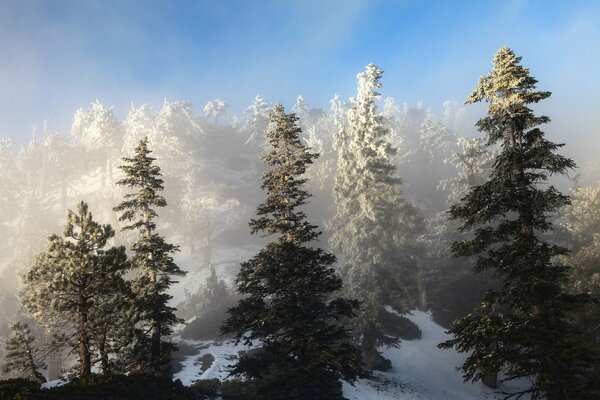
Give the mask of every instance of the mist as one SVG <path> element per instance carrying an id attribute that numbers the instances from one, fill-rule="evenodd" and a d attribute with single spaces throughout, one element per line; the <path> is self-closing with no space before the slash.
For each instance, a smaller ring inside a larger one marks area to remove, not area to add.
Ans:
<path id="1" fill-rule="evenodd" d="M 464 358 L 455 352 L 443 357 L 437 346 L 453 323 L 474 311 L 487 291 L 498 287 L 499 277 L 490 271 L 474 275 L 475 259 L 453 257 L 452 245 L 466 238 L 459 221 L 450 219 L 450 208 L 464 200 L 470 190 L 490 180 L 503 145 L 487 145 L 487 137 L 475 124 L 489 113 L 488 103 L 464 104 L 480 77 L 488 73 L 492 56 L 500 48 L 510 46 L 537 80 L 537 90 L 553 92 L 548 99 L 530 104 L 535 114 L 551 118 L 541 128 L 549 141 L 565 145 L 556 150 L 576 163 L 563 174 L 551 174 L 540 187 L 553 186 L 572 199 L 544 215 L 554 228 L 539 231 L 545 241 L 571 249 L 574 255 L 557 254 L 551 259 L 561 265 L 574 264 L 568 290 L 600 296 L 597 267 L 600 191 L 600 125 L 599 68 L 600 9 L 598 5 L 575 1 L 568 4 L 543 4 L 530 1 L 482 2 L 476 10 L 469 2 L 460 3 L 376 0 L 332 1 L 195 2 L 0 1 L 0 287 L 0 362 L 15 322 L 29 322 L 36 340 L 49 347 L 56 332 L 45 330 L 20 302 L 27 288 L 24 276 L 49 247 L 51 235 L 63 235 L 68 213 L 84 201 L 98 223 L 109 224 L 116 232 L 109 246 L 125 246 L 130 259 L 138 236 L 113 209 L 131 192 L 120 182 L 126 176 L 123 167 L 145 138 L 164 182 L 166 206 L 157 210 L 156 230 L 175 246 L 174 261 L 186 274 L 170 281 L 168 304 L 179 319 L 166 337 L 180 347 L 169 363 L 171 376 L 190 386 L 199 378 L 224 380 L 225 361 L 239 357 L 241 347 L 220 331 L 229 311 L 245 297 L 238 291 L 240 266 L 250 261 L 278 235 L 253 234 L 250 227 L 267 195 L 265 155 L 270 151 L 267 135 L 273 128 L 273 113 L 278 103 L 296 116 L 301 144 L 319 156 L 307 163 L 305 189 L 310 195 L 300 209 L 318 233 L 310 245 L 336 256 L 338 273 L 351 256 L 336 248 L 336 182 L 341 178 L 353 111 L 361 92 L 361 72 L 383 70 L 382 87 L 374 86 L 375 115 L 389 147 L 385 152 L 398 185 L 397 200 L 411 210 L 406 232 L 389 234 L 403 244 L 391 264 L 408 267 L 404 301 L 390 296 L 380 308 L 394 317 L 390 334 L 402 342 L 401 350 L 382 350 L 393 368 L 412 378 L 410 364 L 423 362 L 409 353 L 415 348 L 431 354 L 449 377 Z M 452 387 L 433 385 L 431 400 L 448 391 L 465 400 L 495 393 L 482 386 L 466 386 L 457 375 Z M 48 356 L 47 379 L 68 379 L 77 360 L 64 352 Z M 344 384 L 344 394 L 351 399 L 378 399 L 374 386 L 359 379 L 357 388 Z M 593 308 L 574 318 L 587 329 L 598 321 Z M 417 388 L 425 377 L 417 374 Z M 2 380 L 13 376 L 0 371 Z"/>

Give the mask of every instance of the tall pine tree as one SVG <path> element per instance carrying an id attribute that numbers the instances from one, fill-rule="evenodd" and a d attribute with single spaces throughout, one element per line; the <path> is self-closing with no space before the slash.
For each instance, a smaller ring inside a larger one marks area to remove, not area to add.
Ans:
<path id="1" fill-rule="evenodd" d="M 454 336 L 440 346 L 471 352 L 462 367 L 465 379 L 475 381 L 503 371 L 505 381 L 528 376 L 534 383 L 531 387 L 515 394 L 531 393 L 532 398 L 569 399 L 585 398 L 580 377 L 586 366 L 587 355 L 568 316 L 586 301 L 585 297 L 568 294 L 565 289 L 570 268 L 553 262 L 553 257 L 567 253 L 566 249 L 545 241 L 544 234 L 553 228 L 549 215 L 569 202 L 569 198 L 547 183 L 548 176 L 564 173 L 575 166 L 573 161 L 556 153 L 561 146 L 546 139 L 539 126 L 549 121 L 548 117 L 535 115 L 528 105 L 550 97 L 550 93 L 536 90 L 536 81 L 511 49 L 504 47 L 497 52 L 493 60 L 493 70 L 481 79 L 466 103 L 489 102 L 488 115 L 478 121 L 477 128 L 487 134 L 489 145 L 500 144 L 501 148 L 488 181 L 474 187 L 450 209 L 451 218 L 462 220 L 461 231 L 473 231 L 474 238 L 454 243 L 453 251 L 456 256 L 478 256 L 474 271 L 493 270 L 500 284 L 498 289 L 489 290 L 476 311 L 454 322 L 449 332 Z"/>
<path id="2" fill-rule="evenodd" d="M 48 249 L 37 256 L 34 265 L 23 277 L 26 286 L 21 299 L 23 304 L 40 325 L 46 329 L 54 338 L 63 343 L 79 356 L 79 374 L 83 377 L 91 374 L 94 355 L 101 350 L 102 344 L 98 334 L 101 328 L 104 332 L 106 338 L 113 337 L 110 332 L 115 328 L 114 315 L 119 310 L 115 303 L 106 304 L 113 298 L 114 292 L 124 286 L 122 277 L 128 269 L 128 265 L 124 247 L 113 247 L 105 249 L 107 243 L 115 234 L 110 225 L 101 225 L 95 221 L 85 202 L 79 202 L 77 214 L 69 209 L 63 237 L 53 235 L 49 237 Z M 113 323 L 109 325 L 107 321 L 113 315 Z M 107 357 L 107 353 L 102 353 L 99 358 Z"/>
<path id="3" fill-rule="evenodd" d="M 46 365 L 44 362 L 39 349 L 34 344 L 35 339 L 31 332 L 28 324 L 18 322 L 12 325 L 10 335 L 5 345 L 5 350 L 4 359 L 2 367 L 3 372 L 11 374 L 11 375 L 37 381 L 37 382 L 42 383 L 46 382 L 45 377 L 41 374 L 40 369 L 45 369 Z"/>
<path id="4" fill-rule="evenodd" d="M 175 345 L 167 339 L 172 332 L 173 325 L 181 321 L 175 316 L 174 309 L 167 304 L 173 298 L 166 292 L 174 282 L 172 277 L 186 275 L 174 262 L 173 255 L 178 250 L 178 246 L 169 243 L 157 233 L 155 219 L 158 215 L 154 208 L 167 206 L 166 199 L 157 193 L 164 189 L 159 166 L 154 164 L 155 159 L 149 155 L 151 151 L 148 147 L 148 139 L 144 138 L 139 143 L 132 158 L 123 158 L 124 163 L 120 168 L 126 176 L 116 183 L 126 186 L 136 191 L 125 195 L 125 200 L 113 209 L 121 214 L 118 220 L 131 222 L 123 230 L 135 230 L 139 232 L 138 239 L 131 247 L 132 254 L 131 263 L 138 273 L 131 286 L 134 297 L 134 308 L 137 314 L 138 336 L 133 357 L 139 368 L 157 373 L 166 372 L 171 353 L 176 349 Z"/>
<path id="5" fill-rule="evenodd" d="M 249 345 L 259 340 L 262 349 L 242 355 L 233 369 L 233 374 L 249 378 L 249 384 L 254 387 L 258 398 L 271 400 L 286 399 L 310 400 L 343 398 L 340 379 L 353 381 L 360 372 L 360 357 L 354 346 L 350 344 L 349 331 L 339 323 L 339 319 L 353 317 L 357 302 L 334 296 L 343 284 L 332 267 L 336 257 L 310 245 L 320 234 L 315 226 L 309 223 L 305 214 L 301 209 L 311 195 L 304 189 L 306 169 L 318 155 L 309 152 L 299 138 L 298 118 L 293 114 L 287 114 L 279 103 L 271 115 L 271 124 L 267 136 L 271 148 L 262 158 L 271 169 L 265 173 L 262 186 L 267 192 L 267 200 L 257 208 L 258 218 L 250 221 L 251 232 L 278 236 L 250 260 L 244 263 L 236 279 L 237 290 L 246 297 L 231 311 L 222 331 L 235 333 L 237 340 Z"/>
<path id="6" fill-rule="evenodd" d="M 395 167 L 390 160 L 395 151 L 389 141 L 389 130 L 384 127 L 382 116 L 377 113 L 376 101 L 379 96 L 378 90 L 382 85 L 380 80 L 384 71 L 370 63 L 363 72 L 358 75 L 358 96 L 352 100 L 352 107 L 348 113 L 348 124 L 337 137 L 339 155 L 337 175 L 334 188 L 336 213 L 329 225 L 332 232 L 329 244 L 342 258 L 339 269 L 347 294 L 363 302 L 359 315 L 353 322 L 354 332 L 362 347 L 363 361 L 368 369 L 387 369 L 392 365 L 382 357 L 377 348 L 381 345 L 393 345 L 399 343 L 397 325 L 401 322 L 396 314 L 385 306 L 393 306 L 396 311 L 404 312 L 416 301 L 416 263 L 413 255 L 415 251 L 417 232 L 423 222 L 416 209 L 405 200 L 400 187 L 401 181 L 397 176 Z"/>

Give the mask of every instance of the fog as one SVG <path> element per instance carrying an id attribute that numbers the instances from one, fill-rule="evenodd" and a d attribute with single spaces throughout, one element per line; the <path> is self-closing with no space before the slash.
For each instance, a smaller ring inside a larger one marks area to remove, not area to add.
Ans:
<path id="1" fill-rule="evenodd" d="M 2 139 L 0 148 L 1 178 L 0 192 L 1 206 L 0 289 L 1 335 L 6 335 L 9 323 L 21 318 L 22 312 L 17 297 L 21 284 L 20 275 L 30 267 L 36 254 L 45 250 L 47 237 L 52 233 L 61 234 L 67 209 L 74 209 L 80 200 L 86 201 L 98 221 L 111 224 L 118 231 L 121 225 L 112 209 L 126 193 L 114 182 L 119 181 L 121 158 L 130 156 L 139 139 L 147 136 L 164 176 L 168 206 L 160 211 L 159 228 L 170 240 L 182 248 L 176 259 L 189 275 L 173 288 L 174 305 L 182 303 L 190 295 L 201 290 L 209 265 L 214 266 L 217 273 L 230 286 L 238 265 L 256 251 L 261 239 L 250 235 L 247 224 L 264 195 L 259 184 L 264 167 L 259 159 L 264 150 L 264 134 L 268 124 L 268 113 L 273 103 L 258 95 L 243 114 L 233 115 L 227 103 L 219 99 L 197 108 L 184 101 L 166 102 L 157 110 L 147 105 L 133 106 L 128 110 L 117 110 L 98 101 L 84 106 L 74 113 L 70 132 L 57 132 L 47 125 L 34 128 L 29 141 L 20 145 L 9 138 Z M 426 220 L 434 221 L 447 209 L 451 190 L 443 190 L 443 181 L 455 178 L 459 172 L 449 160 L 453 155 L 462 151 L 458 143 L 459 137 L 473 138 L 478 135 L 473 125 L 474 114 L 455 102 L 449 101 L 442 104 L 443 114 L 437 115 L 424 103 L 410 105 L 388 97 L 380 101 L 379 108 L 390 131 L 390 139 L 398 151 L 394 159 L 407 198 L 420 209 Z M 321 156 L 308 171 L 309 189 L 313 196 L 306 212 L 325 233 L 320 245 L 327 247 L 327 222 L 335 211 L 331 193 L 336 171 L 337 152 L 334 145 L 335 121 L 348 107 L 348 99 L 333 98 L 329 109 L 314 108 L 300 95 L 288 109 L 297 113 L 305 141 Z M 574 170 L 573 176 L 581 172 L 585 183 L 598 178 L 598 168 Z M 435 236 L 444 220 L 429 225 L 422 237 Z M 127 245 L 133 237 L 121 231 L 114 240 Z M 566 191 L 573 183 L 565 179 L 555 182 Z M 449 253 L 442 258 L 450 259 Z"/>
<path id="2" fill-rule="evenodd" d="M 485 7 L 485 16 L 468 26 L 457 19 L 463 8 L 427 10 L 443 21 L 437 27 L 409 24 L 412 14 L 427 13 L 411 1 L 395 6 L 399 19 L 383 15 L 390 2 L 330 2 L 326 7 L 314 2 L 292 2 L 277 9 L 277 16 L 264 16 L 264 7 L 223 5 L 137 8 L 127 4 L 106 8 L 99 2 L 88 2 L 86 6 L 62 3 L 60 17 L 39 6 L 0 3 L 0 122 L 0 354 L 13 322 L 31 319 L 19 302 L 23 274 L 33 265 L 36 255 L 46 250 L 48 235 L 62 234 L 67 212 L 85 200 L 96 221 L 111 225 L 117 232 L 111 244 L 129 245 L 136 239 L 132 231 L 123 231 L 114 208 L 128 191 L 118 184 L 123 157 L 129 157 L 140 140 L 146 136 L 164 178 L 166 207 L 160 209 L 157 230 L 180 249 L 174 260 L 187 274 L 169 289 L 179 317 L 190 323 L 182 338 L 215 335 L 226 309 L 238 299 L 233 282 L 241 262 L 253 256 L 268 239 L 250 234 L 248 223 L 265 196 L 260 184 L 265 168 L 261 161 L 270 111 L 278 101 L 298 116 L 304 142 L 320 156 L 307 170 L 307 189 L 313 196 L 305 207 L 308 217 L 323 233 L 317 245 L 328 250 L 329 222 L 336 211 L 332 192 L 337 172 L 338 150 L 335 138 L 356 93 L 356 75 L 371 61 L 385 70 L 378 108 L 396 153 L 392 158 L 405 198 L 416 207 L 424 223 L 418 236 L 420 293 L 413 306 L 431 310 L 435 321 L 446 328 L 452 320 L 471 310 L 489 284 L 487 277 L 472 278 L 470 263 L 451 258 L 450 243 L 456 239 L 458 223 L 447 220 L 448 206 L 464 194 L 464 167 L 458 160 L 484 141 L 474 125 L 486 112 L 486 104 L 463 105 L 479 76 L 488 73 L 493 52 L 509 40 L 539 83 L 538 89 L 554 92 L 549 100 L 533 105 L 536 113 L 550 116 L 551 122 L 542 128 L 550 140 L 566 145 L 559 150 L 579 165 L 566 177 L 552 177 L 549 181 L 566 194 L 575 187 L 598 186 L 600 180 L 599 83 L 595 78 L 600 62 L 596 49 L 598 22 L 581 7 L 545 25 L 538 20 L 527 27 L 522 23 L 535 6 L 520 1 Z M 219 308 L 202 300 L 211 273 L 222 280 Z M 479 160 L 478 178 L 485 178 L 494 159 L 493 148 Z M 209 333 L 192 331 L 194 317 L 205 317 Z M 553 217 L 560 235 L 564 223 L 562 211 Z M 224 23 L 240 26 L 238 30 L 223 30 Z M 170 25 L 180 22 L 183 28 L 175 32 Z M 376 19 L 381 18 L 381 30 L 374 29 Z M 453 18 L 439 17 L 448 12 Z"/>

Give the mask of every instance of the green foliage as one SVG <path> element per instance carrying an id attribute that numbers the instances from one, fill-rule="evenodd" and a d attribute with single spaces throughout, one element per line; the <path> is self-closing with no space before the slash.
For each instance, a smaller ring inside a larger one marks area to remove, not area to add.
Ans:
<path id="1" fill-rule="evenodd" d="M 565 290 L 570 268 L 553 262 L 554 257 L 566 254 L 566 249 L 544 241 L 542 234 L 553 228 L 549 216 L 569 202 L 569 198 L 545 183 L 549 175 L 562 174 L 575 166 L 573 161 L 556 153 L 561 146 L 548 141 L 538 126 L 549 121 L 548 117 L 537 117 L 527 105 L 549 97 L 551 93 L 535 91 L 536 80 L 520 64 L 520 59 L 509 48 L 502 48 L 495 54 L 493 72 L 482 78 L 467 102 L 488 101 L 488 115 L 477 122 L 478 129 L 487 134 L 489 146 L 499 143 L 501 147 L 489 179 L 485 182 L 472 188 L 450 211 L 452 218 L 462 220 L 461 230 L 474 232 L 472 238 L 454 243 L 452 249 L 456 256 L 478 256 L 474 271 L 492 270 L 499 281 L 499 287 L 488 291 L 476 312 L 454 322 L 449 331 L 454 337 L 441 345 L 470 353 L 462 367 L 465 379 L 474 381 L 502 371 L 506 380 L 528 377 L 534 382 L 531 388 L 511 395 L 530 393 L 532 398 L 565 399 L 585 398 L 582 379 L 592 361 L 580 334 L 569 320 L 569 315 L 587 303 L 587 296 L 569 294 Z"/>
<path id="2" fill-rule="evenodd" d="M 252 382 L 234 379 L 222 382 L 221 389 L 221 395 L 224 400 L 253 400 L 258 399 L 257 395 L 256 384 Z"/>
<path id="3" fill-rule="evenodd" d="M 44 377 L 38 370 L 47 368 L 42 357 L 39 350 L 34 344 L 35 339 L 26 323 L 18 322 L 11 327 L 11 333 L 5 345 L 4 358 L 2 367 L 2 371 L 11 375 L 36 381 L 42 383 L 46 381 Z"/>
<path id="4" fill-rule="evenodd" d="M 175 324 L 181 322 L 175 315 L 173 307 L 167 305 L 172 296 L 166 293 L 173 283 L 172 276 L 182 276 L 186 274 L 174 263 L 173 254 L 179 250 L 177 246 L 166 242 L 164 238 L 156 233 L 155 219 L 158 215 L 155 208 L 167 206 L 166 199 L 156 192 L 164 190 L 159 166 L 154 165 L 155 158 L 149 156 L 148 139 L 144 138 L 139 143 L 132 158 L 123 158 L 124 163 L 120 168 L 126 176 L 116 183 L 125 186 L 136 191 L 125 195 L 125 200 L 113 209 L 121 214 L 118 220 L 130 222 L 122 229 L 127 230 L 137 230 L 139 234 L 137 240 L 131 247 L 132 254 L 131 263 L 138 275 L 130 282 L 134 300 L 133 306 L 134 320 L 137 327 L 134 344 L 131 351 L 133 363 L 143 370 L 151 370 L 157 373 L 165 372 L 170 360 L 170 354 L 177 347 L 165 338 L 169 337 Z"/>
<path id="5" fill-rule="evenodd" d="M 230 316 L 223 326 L 223 333 L 234 333 L 237 340 L 249 345 L 256 341 L 263 345 L 260 349 L 241 356 L 232 371 L 233 375 L 247 378 L 259 399 L 342 399 L 340 379 L 352 381 L 360 374 L 360 360 L 356 348 L 349 343 L 349 331 L 337 322 L 341 318 L 352 318 L 357 307 L 357 302 L 333 296 L 343 285 L 332 267 L 336 257 L 317 248 L 307 246 L 320 235 L 301 209 L 311 195 L 304 189 L 306 168 L 318 156 L 309 152 L 299 138 L 300 129 L 296 126 L 297 118 L 294 114 L 286 114 L 282 106 L 278 104 L 271 115 L 271 124 L 267 136 L 271 147 L 262 159 L 271 168 L 264 175 L 262 188 L 267 191 L 267 200 L 256 209 L 258 217 L 250 222 L 251 232 L 278 236 L 251 259 L 243 264 L 236 280 L 237 289 L 244 297 L 230 312 Z"/>
<path id="6" fill-rule="evenodd" d="M 179 381 L 173 381 L 167 377 L 144 374 L 118 375 L 107 374 L 105 375 L 91 375 L 85 378 L 73 380 L 63 386 L 46 389 L 40 389 L 39 385 L 23 380 L 0 381 L 0 398 L 9 400 L 87 400 L 91 399 L 98 400 L 199 400 L 207 398 L 202 394 L 192 389 L 184 387 Z"/>
<path id="7" fill-rule="evenodd" d="M 566 234 L 565 238 L 572 246 L 572 252 L 561 259 L 566 265 L 572 265 L 572 273 L 570 277 L 569 287 L 573 293 L 582 293 L 592 295 L 597 300 L 578 310 L 574 317 L 577 323 L 586 334 L 586 339 L 594 349 L 596 353 L 600 355 L 600 300 L 600 250 L 600 193 L 600 187 L 584 187 L 573 189 L 571 193 L 571 204 L 566 207 L 563 218 L 563 229 Z M 600 361 L 594 367 L 596 376 L 600 377 Z M 596 388 L 596 393 L 600 393 L 600 388 Z"/>
<path id="8" fill-rule="evenodd" d="M 40 390 L 40 383 L 27 379 L 17 378 L 19 379 L 0 380 L 0 399 L 7 400 L 33 400 Z"/>
<path id="9" fill-rule="evenodd" d="M 217 397 L 221 392 L 221 380 L 214 378 L 216 379 L 201 379 L 194 382 L 190 387 L 198 394 L 212 398 Z"/>
<path id="10" fill-rule="evenodd" d="M 114 230 L 108 225 L 101 225 L 94 221 L 86 203 L 79 202 L 77 214 L 69 210 L 63 236 L 53 235 L 48 238 L 48 249 L 37 256 L 34 265 L 23 277 L 26 286 L 21 299 L 24 306 L 40 325 L 48 331 L 57 343 L 61 343 L 79 355 L 80 376 L 91 374 L 92 357 L 96 350 L 101 358 L 108 359 L 109 342 L 117 343 L 120 335 L 117 330 L 121 326 L 116 323 L 120 310 L 120 295 L 125 285 L 122 277 L 129 268 L 124 247 L 105 248 L 109 239 L 114 236 Z"/>

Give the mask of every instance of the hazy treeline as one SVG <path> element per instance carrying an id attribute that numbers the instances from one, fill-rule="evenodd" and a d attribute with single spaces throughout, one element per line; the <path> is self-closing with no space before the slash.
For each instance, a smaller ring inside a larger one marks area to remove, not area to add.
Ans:
<path id="1" fill-rule="evenodd" d="M 242 115 L 231 117 L 228 105 L 219 99 L 210 102 L 198 112 L 187 102 L 166 102 L 159 111 L 145 105 L 131 108 L 124 120 L 118 120 L 110 106 L 97 101 L 75 113 L 70 134 L 53 133 L 48 127 L 35 131 L 30 142 L 21 147 L 6 138 L 0 142 L 0 271 L 0 337 L 6 337 L 13 322 L 26 319 L 17 296 L 21 284 L 19 276 L 33 265 L 34 256 L 44 249 L 46 236 L 61 231 L 66 209 L 74 209 L 79 200 L 86 201 L 97 220 L 111 224 L 116 230 L 122 225 L 113 209 L 126 192 L 115 183 L 123 177 L 118 169 L 122 157 L 130 156 L 138 142 L 146 137 L 162 171 L 168 208 L 159 211 L 158 227 L 168 240 L 181 246 L 177 261 L 182 270 L 204 272 L 212 283 L 191 281 L 191 290 L 173 292 L 180 316 L 189 319 L 213 312 L 217 304 L 233 304 L 233 289 L 226 285 L 234 271 L 217 268 L 222 259 L 242 261 L 248 251 L 263 243 L 263 239 L 250 237 L 247 224 L 264 195 L 259 185 L 265 168 L 259 159 L 267 147 L 265 135 L 273 105 L 258 95 Z M 466 238 L 458 229 L 459 223 L 448 219 L 448 207 L 462 198 L 474 187 L 486 181 L 501 149 L 488 145 L 468 120 L 465 109 L 453 102 L 444 102 L 442 115 L 436 115 L 421 103 L 411 107 L 389 97 L 377 104 L 376 113 L 390 145 L 389 162 L 394 167 L 400 194 L 411 208 L 412 228 L 402 240 L 412 275 L 406 289 L 409 294 L 397 307 L 402 311 L 416 307 L 431 311 L 436 321 L 445 326 L 468 313 L 479 303 L 484 292 L 498 283 L 492 273 L 472 274 L 473 261 L 451 257 L 450 243 Z M 325 232 L 318 245 L 325 248 L 335 241 L 336 192 L 341 152 L 347 145 L 345 135 L 353 129 L 352 105 L 362 100 L 345 100 L 336 95 L 327 109 L 311 107 L 301 95 L 290 109 L 299 119 L 303 143 L 320 156 L 307 169 L 307 189 L 313 196 L 305 209 L 308 217 Z M 573 248 L 573 253 L 558 258 L 574 267 L 568 286 L 571 292 L 599 294 L 600 290 L 599 222 L 597 217 L 600 198 L 599 189 L 575 187 L 571 203 L 552 216 L 559 229 L 545 233 L 549 240 Z M 596 309 L 581 315 L 584 325 L 591 326 L 600 320 Z M 129 244 L 136 238 L 126 232 L 111 239 L 117 244 Z M 214 324 L 220 323 L 226 307 L 220 306 Z M 240 248 L 247 250 L 241 255 L 234 250 Z M 370 98 L 365 104 L 376 107 Z"/>

